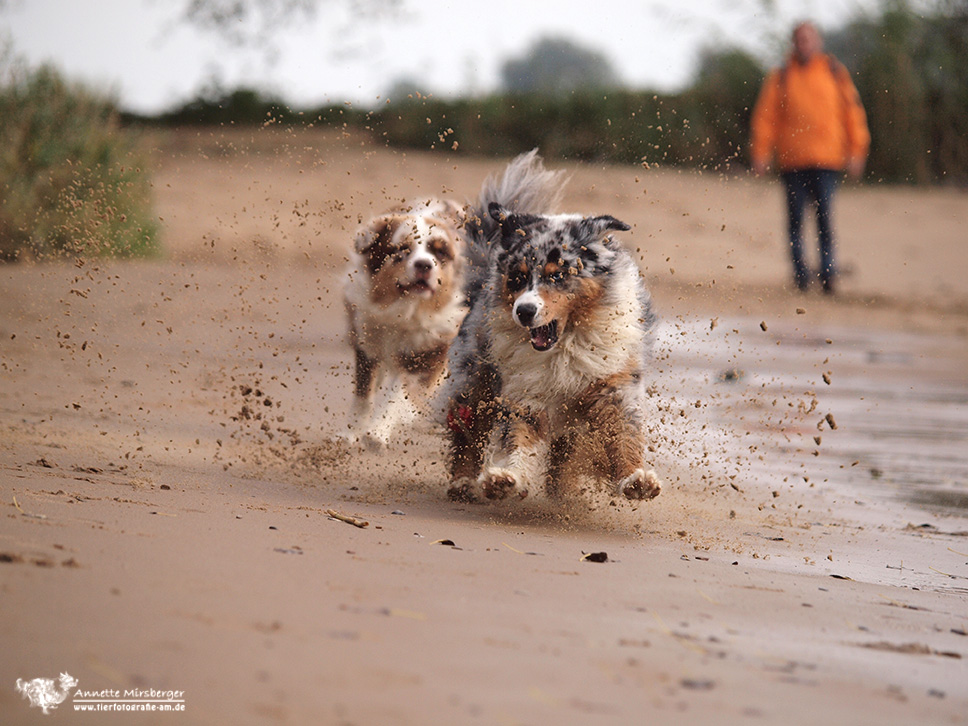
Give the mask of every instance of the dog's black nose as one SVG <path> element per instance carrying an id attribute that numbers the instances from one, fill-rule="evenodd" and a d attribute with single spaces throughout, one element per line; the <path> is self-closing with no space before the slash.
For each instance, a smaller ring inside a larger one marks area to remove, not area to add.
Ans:
<path id="1" fill-rule="evenodd" d="M 414 266 L 417 272 L 424 273 L 428 273 L 432 270 L 433 264 L 430 260 L 424 259 L 419 259 L 414 262 Z"/>
<path id="2" fill-rule="evenodd" d="M 530 327 L 534 319 L 537 312 L 537 306 L 532 303 L 522 303 L 517 306 L 515 310 L 516 317 L 521 324 L 526 327 Z"/>

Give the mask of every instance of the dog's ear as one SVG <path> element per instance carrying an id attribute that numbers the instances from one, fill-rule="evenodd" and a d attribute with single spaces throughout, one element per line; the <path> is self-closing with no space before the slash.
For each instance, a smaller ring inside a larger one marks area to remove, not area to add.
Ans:
<path id="1" fill-rule="evenodd" d="M 488 209 L 491 218 L 499 223 L 501 232 L 501 244 L 506 249 L 510 248 L 513 244 L 526 236 L 525 228 L 541 218 L 527 214 L 518 214 L 510 211 L 498 203 L 490 202 Z"/>
<path id="2" fill-rule="evenodd" d="M 474 220 L 469 219 L 469 213 L 467 208 L 449 200 L 442 203 L 440 209 L 428 214 L 425 218 L 433 228 L 439 226 L 454 243 L 459 245 L 461 241 L 460 229 L 473 229 Z"/>
<path id="3" fill-rule="evenodd" d="M 611 237 L 605 234 L 610 231 L 627 231 L 631 229 L 629 225 L 621 221 L 610 215 L 602 215 L 593 217 L 587 217 L 581 220 L 581 228 L 582 236 L 587 239 L 590 238 L 601 239 L 607 245 L 612 241 Z"/>
<path id="4" fill-rule="evenodd" d="M 511 215 L 512 214 L 500 204 L 496 202 L 491 202 L 488 207 L 488 212 L 492 219 L 498 222 L 503 226 Z"/>
<path id="5" fill-rule="evenodd" d="M 601 215 L 590 218 L 586 218 L 586 222 L 590 223 L 595 230 L 600 234 L 610 230 L 623 231 L 627 231 L 631 229 L 630 225 L 621 221 L 610 215 Z"/>
<path id="6" fill-rule="evenodd" d="M 400 220 L 398 215 L 388 214 L 373 218 L 357 231 L 354 244 L 355 251 L 360 254 L 366 254 L 369 249 L 378 244 L 387 244 L 399 226 Z"/>
<path id="7" fill-rule="evenodd" d="M 393 251 L 392 239 L 404 219 L 398 215 L 390 214 L 376 217 L 358 231 L 356 235 L 354 247 L 357 253 L 367 258 L 367 266 L 371 274 L 375 273 L 383 264 L 386 259 Z"/>
<path id="8" fill-rule="evenodd" d="M 458 226 L 462 226 L 467 223 L 468 213 L 468 208 L 448 199 L 444 204 L 446 211 L 458 221 Z"/>

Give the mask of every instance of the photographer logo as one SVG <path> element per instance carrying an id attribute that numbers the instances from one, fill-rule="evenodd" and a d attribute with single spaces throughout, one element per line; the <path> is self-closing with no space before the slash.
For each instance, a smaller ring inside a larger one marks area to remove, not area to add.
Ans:
<path id="1" fill-rule="evenodd" d="M 38 678 L 28 681 L 19 678 L 16 683 L 16 687 L 23 697 L 29 699 L 31 707 L 40 707 L 44 714 L 48 714 L 66 699 L 70 690 L 78 685 L 78 681 L 67 673 L 61 673 L 57 681 L 50 678 Z"/>
<path id="2" fill-rule="evenodd" d="M 70 697 L 73 711 L 120 712 L 184 712 L 186 707 L 184 690 L 144 688 L 85 690 L 77 688 L 79 680 L 64 672 L 57 679 L 47 678 L 35 678 L 31 680 L 17 679 L 16 688 L 23 698 L 28 699 L 31 707 L 41 708 L 43 713 L 47 715 Z"/>

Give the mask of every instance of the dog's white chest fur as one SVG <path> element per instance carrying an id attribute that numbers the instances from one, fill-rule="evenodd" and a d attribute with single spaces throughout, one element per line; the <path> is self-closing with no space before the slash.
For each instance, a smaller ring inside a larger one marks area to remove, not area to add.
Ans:
<path id="1" fill-rule="evenodd" d="M 356 308 L 355 325 L 359 343 L 364 351 L 376 358 L 387 361 L 397 354 L 429 349 L 450 341 L 454 336 L 466 312 L 462 295 L 456 292 L 443 307 L 433 312 L 428 312 L 426 302 L 418 298 L 401 298 L 384 307 L 374 305 L 368 300 L 369 290 L 361 285 L 348 288 L 345 301 Z"/>

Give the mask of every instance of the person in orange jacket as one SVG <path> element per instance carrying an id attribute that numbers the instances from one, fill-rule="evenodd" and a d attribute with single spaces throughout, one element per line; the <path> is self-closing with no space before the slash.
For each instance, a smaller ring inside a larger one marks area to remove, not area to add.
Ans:
<path id="1" fill-rule="evenodd" d="M 831 214 L 832 199 L 843 172 L 855 180 L 863 173 L 870 141 L 865 112 L 856 89 L 845 67 L 833 57 L 823 53 L 823 42 L 819 30 L 811 22 L 801 22 L 793 29 L 792 51 L 785 65 L 772 71 L 765 80 L 753 111 L 751 154 L 752 168 L 757 175 L 765 174 L 773 160 L 785 184 L 790 248 L 796 285 L 801 291 L 808 288 L 812 277 L 804 260 L 802 239 L 803 211 L 808 198 L 816 202 L 820 258 L 819 278 L 826 293 L 834 292 L 836 272 Z"/>

